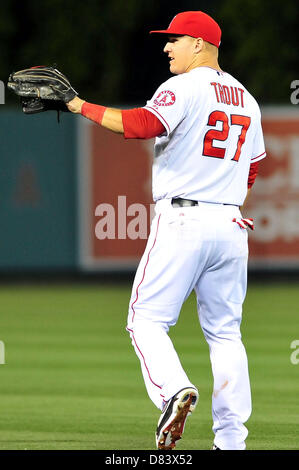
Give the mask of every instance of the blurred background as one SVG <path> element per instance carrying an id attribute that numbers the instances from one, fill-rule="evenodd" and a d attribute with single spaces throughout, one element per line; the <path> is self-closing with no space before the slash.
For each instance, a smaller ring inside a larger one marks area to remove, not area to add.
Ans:
<path id="1" fill-rule="evenodd" d="M 256 98 L 261 106 L 268 158 L 263 162 L 247 212 L 256 219 L 256 231 L 250 235 L 250 272 L 296 272 L 299 268 L 299 166 L 298 162 L 299 117 L 298 106 L 291 103 L 291 83 L 298 79 L 299 61 L 296 47 L 299 18 L 297 3 L 291 0 L 264 2 L 252 0 L 177 1 L 89 0 L 83 2 L 64 0 L 24 1 L 6 0 L 1 4 L 0 33 L 0 79 L 6 84 L 10 72 L 34 65 L 55 64 L 68 76 L 81 97 L 89 101 L 109 106 L 124 107 L 143 106 L 160 84 L 170 76 L 163 48 L 165 40 L 158 35 L 150 35 L 148 31 L 166 27 L 174 15 L 180 11 L 201 9 L 212 15 L 219 23 L 223 32 L 220 54 L 220 67 L 238 78 Z M 107 272 L 132 274 L 144 248 L 147 235 L 138 233 L 138 213 L 131 204 L 139 203 L 151 209 L 151 167 L 152 142 L 128 142 L 85 121 L 82 117 L 64 114 L 59 125 L 54 111 L 36 116 L 23 116 L 18 99 L 6 89 L 5 104 L 0 106 L 0 119 L 2 132 L 0 185 L 1 189 L 0 208 L 2 227 L 0 238 L 0 270 L 2 277 L 42 273 L 91 274 Z M 99 239 L 95 230 L 98 222 L 110 234 L 104 215 L 112 217 L 116 232 L 122 216 L 135 223 L 135 237 L 118 236 Z M 107 215 L 102 204 L 111 204 L 115 212 Z M 150 224 L 150 213 L 148 209 L 147 232 Z"/>

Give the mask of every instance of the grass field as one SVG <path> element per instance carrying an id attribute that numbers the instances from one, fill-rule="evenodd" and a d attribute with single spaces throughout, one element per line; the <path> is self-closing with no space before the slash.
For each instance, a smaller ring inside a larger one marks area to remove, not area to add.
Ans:
<path id="1" fill-rule="evenodd" d="M 85 450 L 93 449 L 126 450 L 155 449 L 154 434 L 159 413 L 147 396 L 136 357 L 125 328 L 131 285 L 98 287 L 94 285 L 24 286 L 0 286 L 0 338 L 5 344 L 6 364 L 0 366 L 0 449 Z M 299 366 L 291 363 L 291 341 L 299 339 L 298 286 L 276 285 L 250 285 L 244 308 L 242 334 L 249 358 L 253 400 L 253 413 L 248 423 L 249 435 L 247 442 L 247 449 L 299 449 Z M 187 424 L 183 439 L 177 445 L 177 450 L 210 449 L 213 440 L 211 413 L 212 380 L 207 346 L 197 321 L 195 300 L 192 295 L 184 306 L 178 324 L 170 333 L 190 379 L 199 387 L 201 397 L 199 405 Z"/>

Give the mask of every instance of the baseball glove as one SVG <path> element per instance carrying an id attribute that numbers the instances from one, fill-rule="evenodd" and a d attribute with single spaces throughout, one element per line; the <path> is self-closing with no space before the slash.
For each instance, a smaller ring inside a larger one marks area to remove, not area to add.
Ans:
<path id="1" fill-rule="evenodd" d="M 38 113 L 50 110 L 57 110 L 59 120 L 59 111 L 69 111 L 65 103 L 73 99 L 78 94 L 71 85 L 67 77 L 54 67 L 46 66 L 37 66 L 11 73 L 9 77 L 7 86 L 21 98 L 22 109 L 25 114 L 31 114 Z"/>

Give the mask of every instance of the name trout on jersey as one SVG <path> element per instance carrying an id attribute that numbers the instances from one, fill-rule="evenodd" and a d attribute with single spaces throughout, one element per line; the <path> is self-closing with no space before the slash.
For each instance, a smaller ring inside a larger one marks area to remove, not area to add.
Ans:
<path id="1" fill-rule="evenodd" d="M 223 85 L 217 82 L 212 82 L 210 83 L 214 88 L 214 89 L 216 97 L 218 103 L 223 103 L 229 105 L 231 104 L 235 106 L 239 106 L 244 107 L 244 103 L 243 98 L 244 89 L 236 87 Z"/>

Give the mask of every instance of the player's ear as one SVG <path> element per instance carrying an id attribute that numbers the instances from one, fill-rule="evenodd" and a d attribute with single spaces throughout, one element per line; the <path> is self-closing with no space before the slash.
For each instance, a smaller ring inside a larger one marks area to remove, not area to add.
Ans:
<path id="1" fill-rule="evenodd" d="M 204 47 L 204 42 L 202 38 L 196 38 L 195 41 L 195 46 L 194 44 L 195 52 L 196 53 L 198 53 L 202 51 Z"/>

